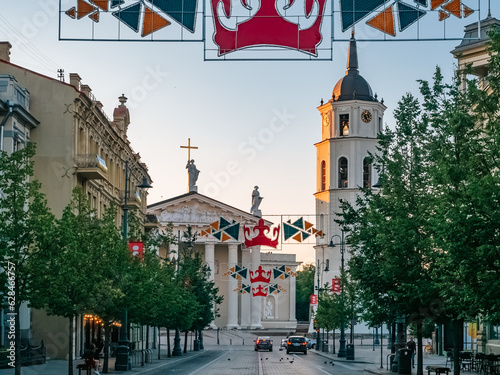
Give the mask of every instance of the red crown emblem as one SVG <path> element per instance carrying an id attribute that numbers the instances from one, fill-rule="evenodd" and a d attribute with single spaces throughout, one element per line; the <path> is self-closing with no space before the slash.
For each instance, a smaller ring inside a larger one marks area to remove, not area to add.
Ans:
<path id="1" fill-rule="evenodd" d="M 270 232 L 270 227 L 265 225 L 263 219 L 261 218 L 258 223 L 258 225 L 253 228 L 253 232 L 254 236 L 250 240 L 251 228 L 245 227 L 244 228 L 245 246 L 249 247 L 261 245 L 277 248 L 279 236 L 279 231 L 280 227 L 273 228 L 273 238 L 269 238 L 265 235 Z"/>
<path id="2" fill-rule="evenodd" d="M 320 29 L 326 6 L 326 0 L 252 0 L 259 4 L 250 6 L 249 0 L 210 0 L 214 17 L 215 30 L 213 38 L 219 49 L 219 56 L 241 49 L 254 46 L 277 46 L 299 50 L 317 57 L 317 46 L 321 41 L 322 37 Z"/>
<path id="3" fill-rule="evenodd" d="M 259 296 L 267 297 L 267 286 L 265 287 L 261 286 L 263 285 L 258 285 L 257 288 L 252 288 L 252 293 L 254 297 Z"/>
<path id="4" fill-rule="evenodd" d="M 255 272 L 250 271 L 250 279 L 251 283 L 255 283 L 260 282 L 265 283 L 269 283 L 271 278 L 271 271 L 266 272 L 262 267 L 260 264 L 258 268 Z M 254 274 L 256 275 L 258 276 L 254 276 Z"/>

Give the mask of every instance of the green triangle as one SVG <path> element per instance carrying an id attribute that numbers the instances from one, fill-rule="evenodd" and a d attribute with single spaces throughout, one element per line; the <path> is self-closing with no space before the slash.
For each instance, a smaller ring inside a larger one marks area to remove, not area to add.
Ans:
<path id="1" fill-rule="evenodd" d="M 219 229 L 222 229 L 230 225 L 231 223 L 223 218 L 221 216 L 220 218 L 220 222 Z"/>
<path id="2" fill-rule="evenodd" d="M 301 229 L 304 229 L 303 220 L 303 218 L 300 218 L 291 225 L 293 225 Z"/>
<path id="3" fill-rule="evenodd" d="M 283 223 L 284 239 L 286 241 L 291 237 L 300 231 L 286 223 Z"/>
<path id="4" fill-rule="evenodd" d="M 311 234 L 306 232 L 302 232 L 302 239 L 304 240 L 310 236 Z"/>
<path id="5" fill-rule="evenodd" d="M 273 269 L 273 278 L 275 279 L 281 276 L 282 274 L 282 272 L 278 269 Z"/>
<path id="6" fill-rule="evenodd" d="M 239 236 L 240 227 L 239 223 L 236 223 L 228 228 L 224 229 L 227 234 L 236 240 L 238 240 Z"/>
<path id="7" fill-rule="evenodd" d="M 219 240 L 221 240 L 221 233 L 220 231 L 218 232 L 212 233 L 213 236 Z"/>

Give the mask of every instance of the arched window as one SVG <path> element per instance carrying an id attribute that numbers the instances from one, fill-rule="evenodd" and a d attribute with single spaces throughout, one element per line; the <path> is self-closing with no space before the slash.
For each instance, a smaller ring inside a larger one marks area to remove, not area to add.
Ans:
<path id="1" fill-rule="evenodd" d="M 341 188 L 347 188 L 348 186 L 348 162 L 346 158 L 342 156 L 339 160 L 338 165 L 338 187 Z"/>
<path id="2" fill-rule="evenodd" d="M 340 136 L 348 136 L 349 134 L 349 114 L 343 114 L 339 115 Z"/>
<path id="3" fill-rule="evenodd" d="M 371 158 L 367 157 L 365 157 L 363 161 L 363 187 L 366 188 L 371 188 L 372 182 L 371 184 L 372 176 L 372 171 Z"/>
<path id="4" fill-rule="evenodd" d="M 326 162 L 323 160 L 321 163 L 321 191 L 324 191 L 326 188 Z"/>

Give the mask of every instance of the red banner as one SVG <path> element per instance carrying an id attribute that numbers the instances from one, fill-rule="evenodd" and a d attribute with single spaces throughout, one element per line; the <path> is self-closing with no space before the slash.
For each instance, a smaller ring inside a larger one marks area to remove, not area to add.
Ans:
<path id="1" fill-rule="evenodd" d="M 340 294 L 341 292 L 341 282 L 340 278 L 336 277 L 332 279 L 332 292 L 336 294 Z"/>
<path id="2" fill-rule="evenodd" d="M 310 304 L 312 305 L 316 305 L 318 302 L 318 296 L 316 295 L 311 295 L 310 298 Z"/>
<path id="3" fill-rule="evenodd" d="M 128 247 L 129 245 L 129 250 L 132 254 L 134 256 L 138 256 L 142 261 L 143 257 L 143 242 L 129 242 Z"/>

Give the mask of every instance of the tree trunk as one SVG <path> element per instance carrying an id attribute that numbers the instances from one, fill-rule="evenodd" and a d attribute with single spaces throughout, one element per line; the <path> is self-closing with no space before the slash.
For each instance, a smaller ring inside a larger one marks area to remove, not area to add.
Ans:
<path id="1" fill-rule="evenodd" d="M 417 329 L 417 354 L 416 352 L 417 358 L 417 375 L 423 375 L 423 354 L 422 329 L 423 321 L 419 318 L 416 323 Z"/>
<path id="2" fill-rule="evenodd" d="M 108 373 L 109 367 L 109 356 L 110 340 L 111 334 L 110 325 L 108 321 L 106 321 L 105 324 L 104 329 L 105 334 L 104 353 L 103 366 L 103 370 L 102 368 L 103 373 Z"/>
<path id="3" fill-rule="evenodd" d="M 68 348 L 69 346 L 68 361 L 68 375 L 73 375 L 73 321 L 74 317 L 72 316 L 70 317 L 69 318 L 69 343 Z"/>
<path id="4" fill-rule="evenodd" d="M 161 341 L 161 327 L 158 326 L 158 360 L 160 360 Z M 168 354 L 170 354 L 169 352 Z M 168 330 L 167 331 L 168 333 Z"/>
<path id="5" fill-rule="evenodd" d="M 12 326 L 12 320 L 14 320 L 14 331 L 15 357 L 15 375 L 21 375 L 21 341 L 20 322 L 19 315 L 20 309 L 19 292 L 19 288 L 17 276 L 15 280 L 14 291 L 14 296 L 9 297 L 9 305 L 12 297 L 14 301 L 14 315 L 9 318 L 10 322 L 9 325 Z M 10 332 L 9 330 L 9 338 L 11 338 Z M 11 291 L 9 289 L 9 294 Z"/>
<path id="6" fill-rule="evenodd" d="M 463 326 L 462 324 L 462 320 L 455 319 L 457 320 L 453 320 L 453 367 L 454 365 L 453 371 L 454 375 L 460 375 L 460 367 L 459 358 L 461 335 L 461 331 Z"/>

